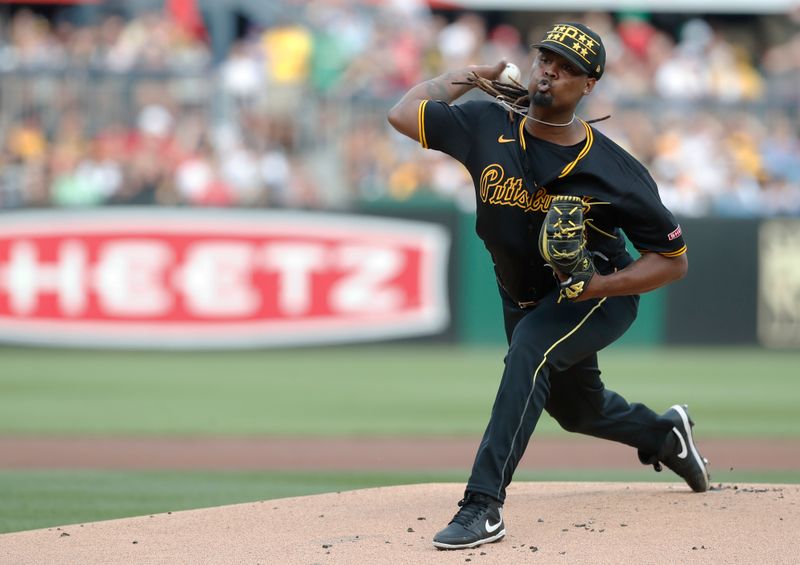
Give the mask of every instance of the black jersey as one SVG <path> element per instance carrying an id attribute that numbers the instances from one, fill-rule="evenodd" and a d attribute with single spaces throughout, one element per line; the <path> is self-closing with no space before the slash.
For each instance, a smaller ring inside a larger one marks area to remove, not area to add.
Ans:
<path id="1" fill-rule="evenodd" d="M 472 101 L 457 105 L 425 100 L 419 106 L 420 143 L 424 147 L 443 151 L 464 164 L 471 175 L 475 186 L 477 207 L 476 230 L 492 257 L 499 282 L 513 300 L 520 303 L 536 301 L 555 286 L 555 280 L 538 252 L 537 237 L 553 196 L 562 194 L 579 196 L 583 199 L 588 249 L 601 253 L 608 261 L 597 266 L 604 275 L 633 261 L 626 249 L 622 232 L 640 252 L 656 252 L 671 258 L 686 252 L 680 228 L 672 214 L 661 202 L 656 185 L 644 166 L 623 149 L 585 122 L 586 140 L 574 146 L 564 147 L 537 139 L 525 131 L 525 117 L 512 114 L 493 101 Z"/>

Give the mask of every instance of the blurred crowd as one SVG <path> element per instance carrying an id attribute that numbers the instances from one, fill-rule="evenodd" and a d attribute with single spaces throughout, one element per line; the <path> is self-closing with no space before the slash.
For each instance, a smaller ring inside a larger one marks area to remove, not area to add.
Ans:
<path id="1" fill-rule="evenodd" d="M 556 16 L 435 11 L 422 1 L 313 0 L 301 3 L 286 0 L 292 17 L 245 25 L 220 62 L 213 55 L 207 29 L 197 13 L 145 12 L 133 15 L 107 14 L 95 23 L 75 24 L 19 8 L 0 27 L 0 208 L 142 204 L 351 209 L 377 202 L 436 202 L 468 209 L 475 205 L 471 182 L 460 165 L 397 134 L 386 124 L 386 111 L 411 85 L 449 69 L 506 58 L 528 69 L 532 60 L 528 45 L 538 39 Z M 605 75 L 579 112 L 586 119 L 612 115 L 596 125 L 649 166 L 666 204 L 679 215 L 800 215 L 800 14 L 753 20 L 744 28 L 690 17 L 666 30 L 646 14 L 589 13 L 579 17 L 603 36 L 609 56 Z"/>

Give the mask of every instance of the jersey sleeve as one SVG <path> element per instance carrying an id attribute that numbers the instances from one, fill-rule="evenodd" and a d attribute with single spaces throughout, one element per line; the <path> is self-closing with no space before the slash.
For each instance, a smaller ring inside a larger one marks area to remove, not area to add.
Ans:
<path id="1" fill-rule="evenodd" d="M 648 172 L 642 168 L 634 177 L 622 205 L 620 215 L 621 227 L 632 244 L 640 253 L 655 252 L 667 257 L 676 257 L 686 253 L 687 249 L 680 226 L 674 216 L 661 202 L 656 184 Z"/>
<path id="2" fill-rule="evenodd" d="M 418 111 L 420 143 L 422 147 L 441 151 L 464 163 L 470 150 L 474 132 L 482 110 L 482 105 L 476 101 L 472 101 L 457 105 L 450 105 L 442 101 L 422 100 Z"/>

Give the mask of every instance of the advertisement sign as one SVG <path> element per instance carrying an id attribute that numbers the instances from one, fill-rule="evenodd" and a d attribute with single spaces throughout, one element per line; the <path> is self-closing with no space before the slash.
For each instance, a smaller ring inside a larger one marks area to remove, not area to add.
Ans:
<path id="1" fill-rule="evenodd" d="M 68 212 L 63 211 L 10 213 L 0 216 L 0 341 L 38 344 L 162 348 L 220 348 L 357 342 L 440 333 L 449 323 L 446 274 L 449 249 L 449 233 L 440 225 L 408 220 L 318 213 L 139 208 Z"/>
<path id="2" fill-rule="evenodd" d="M 800 348 L 800 220 L 770 220 L 761 225 L 759 236 L 758 335 L 762 344 L 769 347 L 783 347 Z"/>

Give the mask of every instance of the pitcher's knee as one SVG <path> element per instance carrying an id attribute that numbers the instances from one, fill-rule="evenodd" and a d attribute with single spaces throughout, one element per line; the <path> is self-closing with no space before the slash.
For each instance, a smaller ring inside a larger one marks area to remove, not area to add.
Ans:
<path id="1" fill-rule="evenodd" d="M 550 372 L 550 368 L 545 366 L 544 358 L 535 349 L 524 346 L 512 346 L 509 350 L 505 360 L 506 369 L 504 374 L 512 376 L 514 380 L 521 380 L 525 382 L 547 380 Z"/>
<path id="2" fill-rule="evenodd" d="M 571 432 L 580 433 L 586 429 L 587 419 L 577 414 L 568 412 L 562 412 L 555 410 L 547 410 L 550 414 L 564 430 Z"/>
<path id="3" fill-rule="evenodd" d="M 545 359 L 544 352 L 539 344 L 528 340 L 512 340 L 506 355 L 506 363 L 512 362 L 524 362 L 532 365 L 535 367 L 540 365 Z"/>

